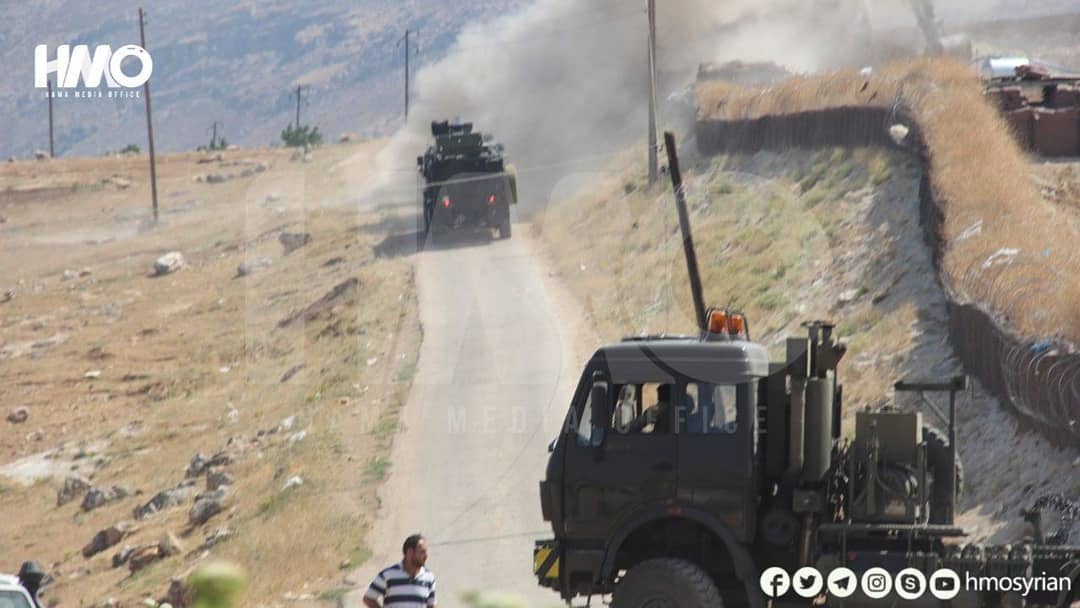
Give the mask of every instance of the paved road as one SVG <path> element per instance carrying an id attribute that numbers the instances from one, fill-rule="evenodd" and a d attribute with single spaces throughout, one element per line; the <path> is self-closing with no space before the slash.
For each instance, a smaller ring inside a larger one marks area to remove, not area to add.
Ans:
<path id="1" fill-rule="evenodd" d="M 372 539 L 376 556 L 355 574 L 365 582 L 379 568 L 400 558 L 400 543 L 407 534 L 419 530 L 429 538 L 429 566 L 438 576 L 439 605 L 446 608 L 465 605 L 460 596 L 470 590 L 506 591 L 525 599 L 529 606 L 559 606 L 557 594 L 538 588 L 532 575 L 531 550 L 535 539 L 551 534 L 540 515 L 537 485 L 546 465 L 547 445 L 560 426 L 581 362 L 574 351 L 575 327 L 559 318 L 577 318 L 558 286 L 552 285 L 521 225 L 512 240 L 472 241 L 459 239 L 430 248 L 418 256 L 417 275 L 423 336 L 418 372 L 403 414 L 403 431 L 395 439 L 390 477 L 380 494 L 382 504 Z M 360 606 L 358 593 L 347 604 Z"/>

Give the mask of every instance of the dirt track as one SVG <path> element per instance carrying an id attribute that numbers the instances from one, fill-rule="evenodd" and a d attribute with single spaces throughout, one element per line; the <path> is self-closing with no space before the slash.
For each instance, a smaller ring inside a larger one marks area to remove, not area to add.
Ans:
<path id="1" fill-rule="evenodd" d="M 417 265 L 420 312 L 424 335 L 417 374 L 403 416 L 403 430 L 395 440 L 389 480 L 380 493 L 381 509 L 371 541 L 375 554 L 356 575 L 362 584 L 346 604 L 357 607 L 367 583 L 378 569 L 400 558 L 400 543 L 407 534 L 421 530 L 428 538 L 430 550 L 428 565 L 436 574 L 440 607 L 463 606 L 462 594 L 469 591 L 508 591 L 533 605 L 558 605 L 558 596 L 537 586 L 530 570 L 533 540 L 550 535 L 550 528 L 541 520 L 537 485 L 546 467 L 547 445 L 556 434 L 581 364 L 581 349 L 574 348 L 580 332 L 567 320 L 579 318 L 532 251 L 533 245 L 520 225 L 513 239 L 487 242 L 457 239 L 431 247 L 420 255 Z"/>

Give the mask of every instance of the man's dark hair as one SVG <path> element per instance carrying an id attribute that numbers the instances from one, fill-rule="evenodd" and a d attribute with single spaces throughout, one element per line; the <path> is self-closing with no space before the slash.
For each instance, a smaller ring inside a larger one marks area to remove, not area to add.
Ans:
<path id="1" fill-rule="evenodd" d="M 405 540 L 402 548 L 403 554 L 407 553 L 411 549 L 415 549 L 419 543 L 425 537 L 418 533 L 408 536 Z"/>

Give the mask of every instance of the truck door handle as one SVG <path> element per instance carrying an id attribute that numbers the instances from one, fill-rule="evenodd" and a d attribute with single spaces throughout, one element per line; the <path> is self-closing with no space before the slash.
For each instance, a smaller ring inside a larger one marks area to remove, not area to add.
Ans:
<path id="1" fill-rule="evenodd" d="M 675 468 L 673 464 L 669 462 L 661 462 L 653 466 L 653 471 L 666 472 L 673 471 Z"/>

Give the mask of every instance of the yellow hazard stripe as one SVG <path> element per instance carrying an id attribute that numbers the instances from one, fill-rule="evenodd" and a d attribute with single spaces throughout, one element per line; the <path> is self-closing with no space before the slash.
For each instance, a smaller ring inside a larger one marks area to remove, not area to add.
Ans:
<path id="1" fill-rule="evenodd" d="M 534 556 L 534 573 L 542 578 L 558 578 L 559 574 L 559 558 L 556 557 L 545 573 L 541 571 L 554 549 L 550 547 L 543 547 L 535 549 Z"/>

